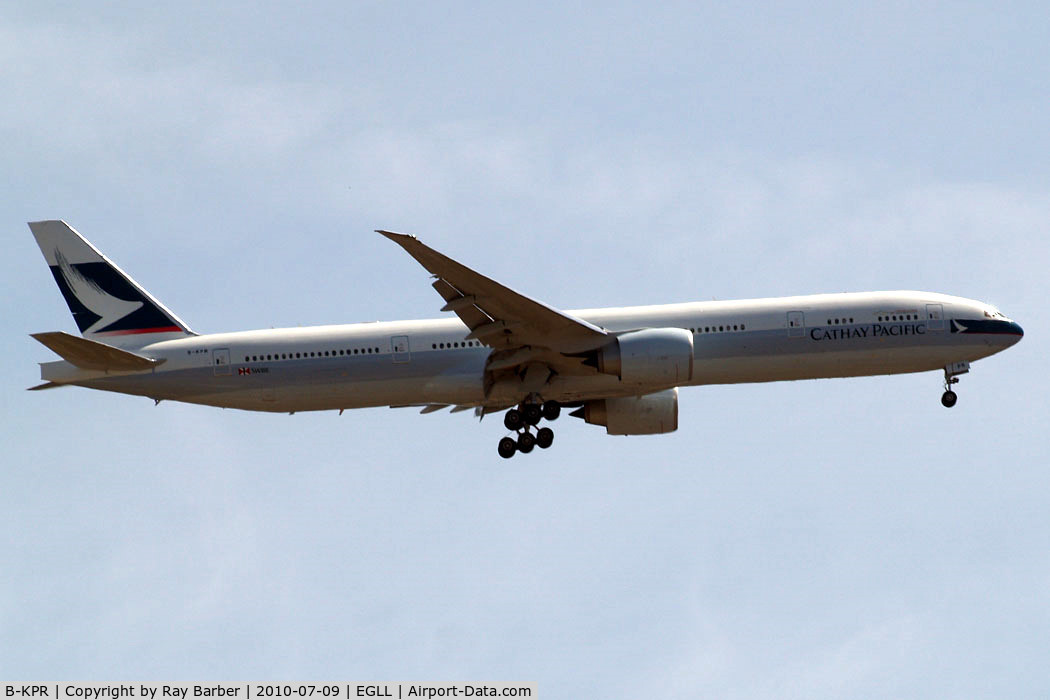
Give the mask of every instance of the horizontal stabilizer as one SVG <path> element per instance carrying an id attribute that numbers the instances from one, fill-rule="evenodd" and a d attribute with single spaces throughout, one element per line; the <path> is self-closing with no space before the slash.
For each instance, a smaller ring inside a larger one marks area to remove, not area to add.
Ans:
<path id="1" fill-rule="evenodd" d="M 72 364 L 80 368 L 91 370 L 124 371 L 149 370 L 165 361 L 146 357 L 95 341 L 82 338 L 63 332 L 32 333 L 31 336 Z"/>

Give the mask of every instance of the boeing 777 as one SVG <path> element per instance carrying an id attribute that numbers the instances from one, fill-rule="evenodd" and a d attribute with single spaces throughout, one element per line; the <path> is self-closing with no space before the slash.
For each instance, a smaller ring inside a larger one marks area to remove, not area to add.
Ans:
<path id="1" fill-rule="evenodd" d="M 617 435 L 661 434 L 677 430 L 679 387 L 688 386 L 943 371 L 943 406 L 956 405 L 955 385 L 973 362 L 1011 347 L 1024 335 L 1021 327 L 990 304 L 955 296 L 919 291 L 868 292 L 563 311 L 511 289 L 434 250 L 407 234 L 377 231 L 400 246 L 434 276 L 433 286 L 453 318 L 198 334 L 62 220 L 29 224 L 82 335 L 57 331 L 32 335 L 64 359 L 41 364 L 42 389 L 71 385 L 166 400 L 245 410 L 289 413 L 382 406 L 420 408 L 422 412 L 471 410 L 479 417 L 501 411 L 507 432 L 497 446 L 502 458 L 551 446 L 555 433 L 546 425 L 568 407 L 573 415 Z"/>

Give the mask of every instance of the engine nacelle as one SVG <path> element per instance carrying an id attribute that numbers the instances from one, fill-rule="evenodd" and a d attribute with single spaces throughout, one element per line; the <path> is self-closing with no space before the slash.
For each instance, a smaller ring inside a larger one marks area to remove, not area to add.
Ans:
<path id="1" fill-rule="evenodd" d="M 644 435 L 668 433 L 676 430 L 678 426 L 678 388 L 666 390 L 641 396 L 588 401 L 579 409 L 570 414 L 584 419 L 587 423 L 605 426 L 609 435 Z"/>
<path id="2" fill-rule="evenodd" d="M 693 363 L 693 335 L 689 330 L 678 328 L 655 328 L 629 332 L 619 335 L 614 342 L 597 351 L 596 366 L 600 372 L 617 376 L 625 383 L 641 386 L 676 386 L 687 383 L 692 379 Z"/>

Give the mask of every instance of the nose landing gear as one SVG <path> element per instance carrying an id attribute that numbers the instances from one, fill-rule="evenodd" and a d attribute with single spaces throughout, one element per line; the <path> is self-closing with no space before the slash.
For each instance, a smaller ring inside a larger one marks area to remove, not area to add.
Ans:
<path id="1" fill-rule="evenodd" d="M 952 390 L 952 386 L 959 382 L 958 375 L 964 374 L 969 371 L 969 362 L 957 362 L 945 366 L 944 371 L 944 392 L 941 398 L 941 402 L 944 407 L 949 408 L 953 407 L 957 402 L 958 398 L 957 394 Z"/>
<path id="2" fill-rule="evenodd" d="M 555 420 L 560 414 L 560 405 L 555 401 L 543 402 L 531 401 L 523 404 L 519 407 L 508 410 L 504 416 L 504 424 L 507 429 L 518 433 L 517 438 L 506 436 L 499 441 L 498 452 L 501 457 L 508 459 L 518 452 L 526 454 L 530 452 L 537 446 L 544 450 L 553 444 L 554 432 L 550 427 L 539 428 L 533 436 L 531 427 L 538 425 L 541 420 L 545 418 L 549 421 Z"/>

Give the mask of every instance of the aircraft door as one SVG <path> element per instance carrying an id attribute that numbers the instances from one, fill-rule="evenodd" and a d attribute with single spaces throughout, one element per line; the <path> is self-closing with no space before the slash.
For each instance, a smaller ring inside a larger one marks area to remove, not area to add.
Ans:
<path id="1" fill-rule="evenodd" d="M 215 376 L 231 375 L 230 356 L 230 350 L 226 348 L 212 349 L 212 361 Z"/>
<path id="2" fill-rule="evenodd" d="M 928 321 L 927 326 L 928 330 L 934 332 L 943 331 L 945 327 L 945 323 L 943 311 L 943 306 L 940 304 L 926 304 Z"/>
<path id="3" fill-rule="evenodd" d="M 789 311 L 787 315 L 788 337 L 805 337 L 805 329 L 804 312 L 800 311 Z"/>
<path id="4" fill-rule="evenodd" d="M 393 336 L 391 339 L 392 357 L 394 363 L 406 363 L 410 361 L 410 353 L 409 340 L 408 336 Z"/>

